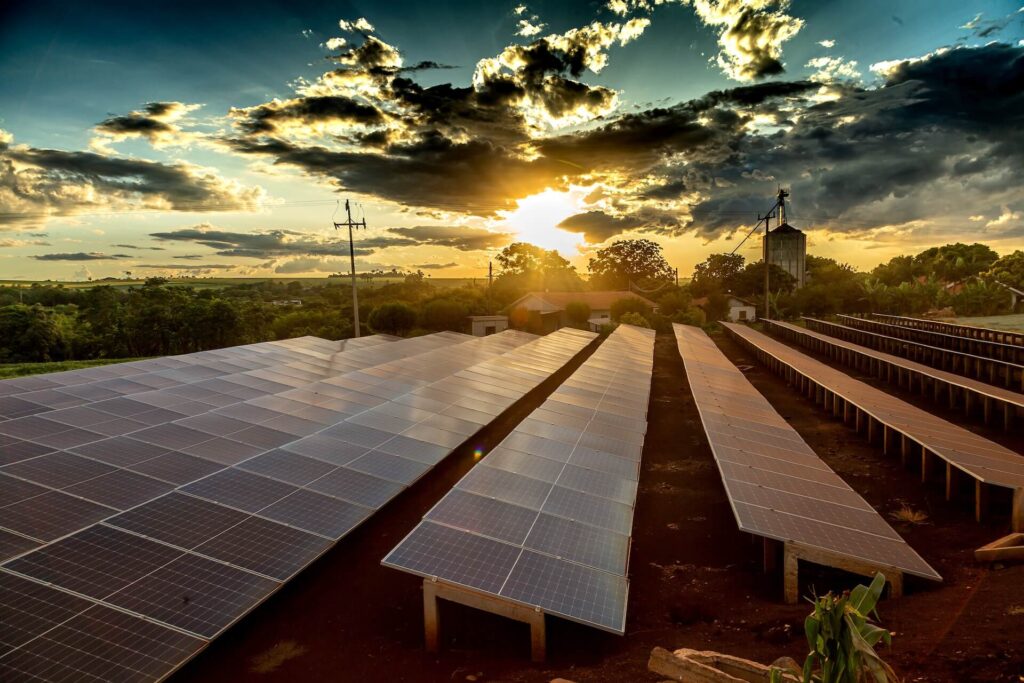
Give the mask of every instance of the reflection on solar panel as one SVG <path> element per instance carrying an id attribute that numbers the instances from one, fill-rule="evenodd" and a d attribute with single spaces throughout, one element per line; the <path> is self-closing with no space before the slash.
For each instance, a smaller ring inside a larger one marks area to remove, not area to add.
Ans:
<path id="1" fill-rule="evenodd" d="M 371 337 L 335 343 L 310 337 L 1 382 L 0 388 L 0 534 L 0 671 L 5 679 L 160 680 L 440 461 L 452 450 L 579 353 L 596 335 L 573 330 L 542 337 L 510 331 L 480 339 L 448 332 L 404 340 Z M 28 594 L 49 605 L 66 605 L 51 616 L 29 605 Z"/>
<path id="2" fill-rule="evenodd" d="M 740 530 L 785 543 L 784 556 L 794 566 L 800 558 L 862 573 L 885 572 L 896 592 L 901 588 L 901 572 L 941 581 L 941 577 L 896 533 L 872 507 L 827 466 L 726 357 L 700 328 L 675 324 L 674 330 L 687 378 Z M 798 598 L 795 572 L 786 571 L 786 601 L 795 602 Z"/>
<path id="3" fill-rule="evenodd" d="M 783 337 L 898 385 L 906 384 L 908 390 L 920 389 L 923 394 L 930 394 L 936 401 L 947 397 L 951 408 L 961 402 L 968 416 L 975 405 L 979 406 L 986 424 L 991 421 L 994 405 L 1002 413 L 1004 429 L 1010 429 L 1016 417 L 1024 415 L 1024 394 L 932 367 L 864 346 L 854 342 L 880 343 L 885 349 L 891 344 L 912 348 L 913 344 L 836 324 L 806 318 L 807 329 L 786 322 L 770 320 L 765 322 L 768 330 Z M 985 364 L 1002 364 L 1011 377 L 1015 368 L 1024 372 L 1024 367 L 1009 365 L 993 359 L 975 358 L 979 368 Z M 953 366 L 961 369 L 974 364 L 970 359 L 975 357 L 953 358 Z M 934 349 L 937 353 L 946 354 L 954 353 L 941 349 Z"/>
<path id="4" fill-rule="evenodd" d="M 878 435 L 887 453 L 897 437 L 904 462 L 912 449 L 920 453 L 923 481 L 927 478 L 932 459 L 936 457 L 946 462 L 947 499 L 951 496 L 954 473 L 964 472 L 975 480 L 976 514 L 980 520 L 984 508 L 985 484 L 1013 489 L 1012 528 L 1024 533 L 1024 458 L 1004 447 L 855 379 L 841 371 L 811 358 L 784 344 L 743 325 L 725 324 L 725 329 L 763 362 L 828 410 L 848 423 L 852 420 L 858 432 L 866 425 L 869 440 L 874 441 Z"/>
<path id="5" fill-rule="evenodd" d="M 535 628 L 543 628 L 543 613 L 549 613 L 620 634 L 624 633 L 628 582 L 626 575 L 632 519 L 644 436 L 653 357 L 654 331 L 622 325 L 539 407 L 457 484 L 407 537 L 390 552 L 382 564 L 424 577 L 427 589 L 447 598 L 494 610 L 486 604 L 509 603 L 541 617 Z M 513 618 L 523 618 L 512 608 L 496 610 Z M 431 647 L 431 615 L 427 610 L 428 643 Z M 486 595 L 484 604 L 472 596 Z"/>

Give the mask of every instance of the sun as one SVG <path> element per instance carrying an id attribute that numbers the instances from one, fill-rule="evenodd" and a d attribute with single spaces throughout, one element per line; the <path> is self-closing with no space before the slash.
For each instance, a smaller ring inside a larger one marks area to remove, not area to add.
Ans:
<path id="1" fill-rule="evenodd" d="M 554 249 L 567 257 L 575 255 L 585 243 L 583 234 L 570 232 L 557 227 L 563 220 L 586 210 L 585 199 L 588 189 L 574 187 L 567 191 L 547 189 L 540 193 L 516 200 L 517 208 L 509 211 L 498 211 L 502 219 L 494 226 L 515 234 L 516 240 L 530 243 L 546 249 Z"/>

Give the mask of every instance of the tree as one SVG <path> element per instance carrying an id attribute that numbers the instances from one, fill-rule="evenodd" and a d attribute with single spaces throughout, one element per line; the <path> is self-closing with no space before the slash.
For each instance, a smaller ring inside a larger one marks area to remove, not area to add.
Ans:
<path id="1" fill-rule="evenodd" d="M 627 324 L 639 327 L 650 329 L 651 326 L 647 319 L 641 314 L 636 312 L 624 313 L 619 319 L 620 324 Z"/>
<path id="2" fill-rule="evenodd" d="M 954 243 L 928 249 L 915 256 L 915 275 L 934 276 L 945 282 L 958 282 L 979 274 L 989 269 L 998 260 L 998 254 L 988 246 L 980 243 L 970 244 Z"/>
<path id="3" fill-rule="evenodd" d="M 765 289 L 764 273 L 764 261 L 757 261 L 746 265 L 741 271 L 731 278 L 729 292 L 741 297 L 763 297 Z M 775 293 L 790 293 L 795 289 L 796 279 L 786 270 L 775 264 L 770 264 L 769 271 L 769 291 Z"/>
<path id="4" fill-rule="evenodd" d="M 422 326 L 428 329 L 438 331 L 445 330 L 460 331 L 466 327 L 466 319 L 469 314 L 466 306 L 458 301 L 447 299 L 437 299 L 427 303 L 423 310 L 422 317 Z"/>
<path id="5" fill-rule="evenodd" d="M 528 291 L 548 290 L 553 291 L 579 291 L 583 289 L 583 283 L 574 267 L 555 250 L 546 250 L 530 243 L 516 242 L 504 248 L 496 258 L 501 269 L 495 284 L 495 297 L 502 301 L 511 301 Z"/>
<path id="6" fill-rule="evenodd" d="M 1004 285 L 1024 290 L 1024 251 L 1018 250 L 999 258 L 984 275 L 986 279 L 995 281 Z"/>
<path id="7" fill-rule="evenodd" d="M 587 303 L 578 301 L 568 302 L 565 308 L 566 317 L 574 326 L 584 328 L 586 327 L 591 315 L 591 308 Z"/>
<path id="8" fill-rule="evenodd" d="M 651 307 L 638 298 L 634 297 L 626 297 L 617 300 L 612 303 L 610 307 L 610 316 L 613 321 L 617 321 L 624 315 L 630 313 L 635 313 L 647 317 L 652 313 Z"/>
<path id="9" fill-rule="evenodd" d="M 662 247 L 654 241 L 643 239 L 632 239 L 613 242 L 610 246 L 598 250 L 593 258 L 589 259 L 590 287 L 595 290 L 608 289 L 628 290 L 631 283 L 652 286 L 660 282 L 673 281 L 674 272 L 662 254 Z"/>
<path id="10" fill-rule="evenodd" d="M 17 304 L 0 308 L 0 362 L 41 362 L 64 359 L 66 347 L 65 341 L 53 319 L 41 305 L 29 306 Z"/>
<path id="11" fill-rule="evenodd" d="M 369 316 L 368 323 L 371 330 L 380 333 L 404 336 L 416 325 L 417 315 L 416 310 L 404 303 L 396 302 L 382 304 L 374 309 Z"/>
<path id="12" fill-rule="evenodd" d="M 723 292 L 731 291 L 737 278 L 743 270 L 745 259 L 741 254 L 723 254 L 712 254 L 704 261 L 695 266 L 691 287 L 693 293 L 699 296 L 704 296 L 715 290 Z"/>

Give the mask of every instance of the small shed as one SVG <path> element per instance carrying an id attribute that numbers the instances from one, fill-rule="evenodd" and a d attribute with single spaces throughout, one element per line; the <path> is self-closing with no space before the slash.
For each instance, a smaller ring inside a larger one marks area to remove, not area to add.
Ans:
<path id="1" fill-rule="evenodd" d="M 742 298 L 732 295 L 727 295 L 727 311 L 726 318 L 732 322 L 752 322 L 757 319 L 756 308 L 754 304 Z M 707 311 L 708 297 L 700 297 L 692 300 L 692 303 L 703 310 Z"/>
<path id="2" fill-rule="evenodd" d="M 502 315 L 481 315 L 479 316 L 469 316 L 471 324 L 471 335 L 480 337 L 487 336 L 509 329 L 509 321 L 508 316 Z"/>
<path id="3" fill-rule="evenodd" d="M 754 304 L 744 299 L 729 295 L 728 302 L 729 309 L 728 316 L 729 320 L 733 322 L 753 322 L 757 318 Z"/>

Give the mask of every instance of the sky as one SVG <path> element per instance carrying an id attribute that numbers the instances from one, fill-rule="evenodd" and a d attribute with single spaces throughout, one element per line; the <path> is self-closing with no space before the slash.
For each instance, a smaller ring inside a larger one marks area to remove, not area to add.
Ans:
<path id="1" fill-rule="evenodd" d="M 617 239 L 655 239 L 683 277 L 710 253 L 732 251 L 772 204 L 778 187 L 790 190 L 787 221 L 808 233 L 808 251 L 868 269 L 895 256 L 954 241 L 983 241 L 1002 254 L 1024 247 L 1024 8 L 1021 0 L 601 0 L 542 2 L 273 2 L 14 2 L 0 4 L 0 280 L 167 276 L 319 277 L 348 269 L 348 238 L 332 224 L 345 218 L 344 201 L 368 228 L 356 230 L 357 270 L 421 270 L 435 277 L 483 277 L 498 250 L 517 240 L 557 250 L 583 272 L 593 251 Z M 756 237 L 739 248 L 748 259 L 760 258 Z"/>

